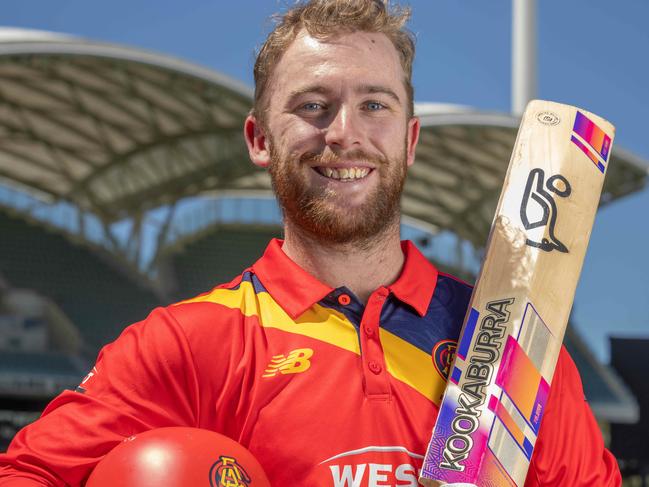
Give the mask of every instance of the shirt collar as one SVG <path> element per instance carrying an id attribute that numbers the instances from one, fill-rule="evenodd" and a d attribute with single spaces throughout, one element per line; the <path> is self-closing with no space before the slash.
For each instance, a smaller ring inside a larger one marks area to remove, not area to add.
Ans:
<path id="1" fill-rule="evenodd" d="M 398 299 L 406 303 L 415 309 L 420 316 L 424 316 L 427 311 L 437 283 L 438 276 L 438 272 L 434 265 L 423 255 L 411 241 L 402 241 L 401 245 L 405 260 L 402 272 L 395 282 L 387 287 Z"/>
<path id="2" fill-rule="evenodd" d="M 335 290 L 322 283 L 300 267 L 287 256 L 281 249 L 283 241 L 279 239 L 272 239 L 266 249 L 263 255 L 253 266 L 253 270 L 263 285 L 283 309 L 294 319 Z M 401 245 L 404 253 L 405 261 L 401 274 L 387 289 L 398 299 L 406 303 L 416 310 L 420 316 L 425 315 L 434 292 L 437 281 L 438 271 L 421 253 L 411 241 L 403 241 Z"/>

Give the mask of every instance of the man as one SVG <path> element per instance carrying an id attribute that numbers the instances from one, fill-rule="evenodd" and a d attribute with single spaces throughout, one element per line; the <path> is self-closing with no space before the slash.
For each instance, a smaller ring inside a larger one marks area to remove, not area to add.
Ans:
<path id="1" fill-rule="evenodd" d="M 76 392 L 66 391 L 51 403 L 40 420 L 17 435 L 7 455 L 0 459 L 6 480 L 1 485 L 79 485 L 98 461 L 123 438 L 153 428 L 177 425 L 201 427 L 224 433 L 249 448 L 260 461 L 274 486 L 414 486 L 445 385 L 446 366 L 459 332 L 471 292 L 469 286 L 437 271 L 410 243 L 399 241 L 399 200 L 407 169 L 413 163 L 420 125 L 413 115 L 411 72 L 414 44 L 403 28 L 408 13 L 371 0 L 313 0 L 289 10 L 263 46 L 255 66 L 255 106 L 243 129 L 253 163 L 268 168 L 284 215 L 285 240 L 271 242 L 263 257 L 235 280 L 198 297 L 153 312 L 147 319 L 127 329 L 117 341 L 103 349 L 93 370 Z M 620 485 L 620 477 L 614 458 L 607 452 L 583 394 L 575 365 L 562 351 L 526 486 Z"/>

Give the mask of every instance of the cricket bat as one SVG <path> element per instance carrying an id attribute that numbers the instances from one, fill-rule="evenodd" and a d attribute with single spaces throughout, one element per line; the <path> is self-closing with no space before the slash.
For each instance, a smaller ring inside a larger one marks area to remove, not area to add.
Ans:
<path id="1" fill-rule="evenodd" d="M 534 100 L 527 107 L 522 119 L 492 226 L 482 267 L 469 304 L 446 389 L 421 471 L 420 482 L 427 487 L 450 483 L 471 483 L 481 487 L 523 487 L 547 401 L 553 376 L 600 197 L 614 136 L 614 126 L 588 111 L 553 102 Z"/>

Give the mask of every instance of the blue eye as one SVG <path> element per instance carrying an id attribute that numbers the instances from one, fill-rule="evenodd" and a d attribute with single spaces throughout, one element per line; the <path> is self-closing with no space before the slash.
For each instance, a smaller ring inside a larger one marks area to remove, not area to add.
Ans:
<path id="1" fill-rule="evenodd" d="M 366 108 L 371 111 L 377 111 L 385 108 L 385 106 L 381 103 L 373 101 L 366 103 Z"/>
<path id="2" fill-rule="evenodd" d="M 312 102 L 311 103 L 307 103 L 303 105 L 302 104 L 302 109 L 309 111 L 315 111 L 323 107 L 322 106 L 320 103 Z"/>

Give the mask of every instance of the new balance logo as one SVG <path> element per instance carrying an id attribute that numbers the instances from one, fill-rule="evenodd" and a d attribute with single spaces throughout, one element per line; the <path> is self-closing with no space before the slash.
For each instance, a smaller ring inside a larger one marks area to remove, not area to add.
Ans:
<path id="1" fill-rule="evenodd" d="M 292 374 L 304 372 L 309 369 L 311 364 L 309 359 L 313 354 L 313 350 L 308 348 L 294 349 L 287 355 L 282 354 L 273 356 L 262 376 L 263 378 L 273 377 L 279 374 Z"/>

